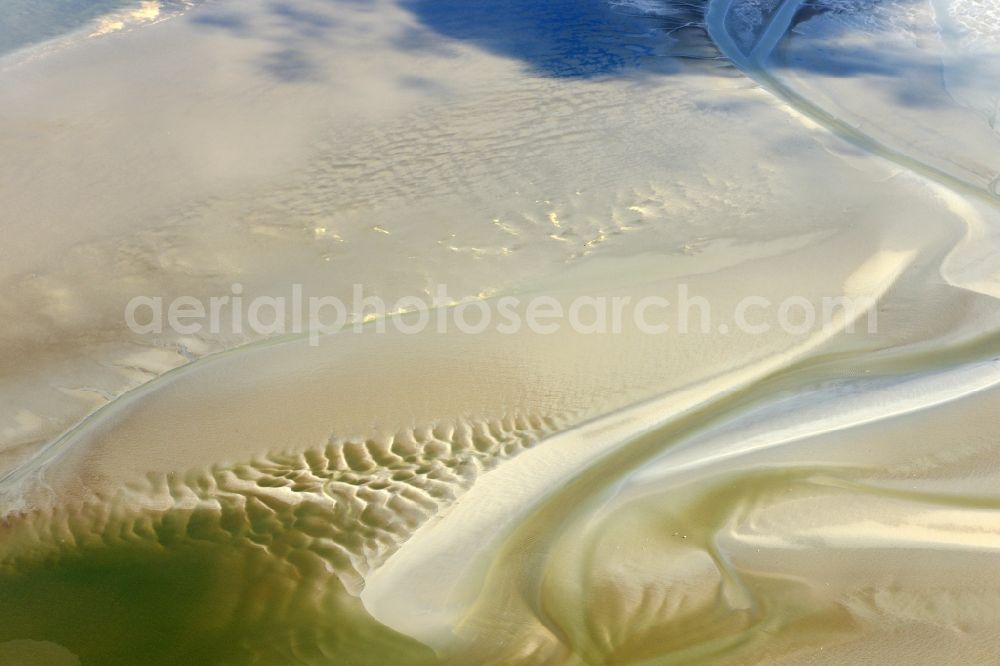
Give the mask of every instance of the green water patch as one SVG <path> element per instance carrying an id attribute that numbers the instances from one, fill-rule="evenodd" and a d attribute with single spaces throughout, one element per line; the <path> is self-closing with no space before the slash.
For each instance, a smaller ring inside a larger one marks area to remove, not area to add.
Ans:
<path id="1" fill-rule="evenodd" d="M 165 547 L 156 543 L 129 543 L 71 551 L 33 562 L 5 565 L 0 571 L 0 646 L 9 641 L 36 641 L 41 647 L 54 643 L 78 656 L 82 664 L 375 664 L 418 664 L 433 661 L 434 654 L 426 647 L 381 625 L 369 616 L 357 598 L 346 593 L 336 576 L 319 574 L 315 566 L 289 562 L 263 549 L 212 543 L 185 543 Z"/>

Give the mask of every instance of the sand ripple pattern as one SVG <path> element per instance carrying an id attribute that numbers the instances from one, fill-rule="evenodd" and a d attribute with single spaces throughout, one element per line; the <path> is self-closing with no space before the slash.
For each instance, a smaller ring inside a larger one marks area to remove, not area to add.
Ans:
<path id="1" fill-rule="evenodd" d="M 169 563 L 184 560 L 186 552 L 208 549 L 206 559 L 238 556 L 252 563 L 259 580 L 247 581 L 239 592 L 230 630 L 238 631 L 266 622 L 258 637 L 243 634 L 231 651 L 243 663 L 273 663 L 273 659 L 292 659 L 298 663 L 328 663 L 329 658 L 343 658 L 364 635 L 344 636 L 344 627 L 370 623 L 356 601 L 366 573 L 390 556 L 413 532 L 461 495 L 480 475 L 562 427 L 560 420 L 538 415 L 519 415 L 497 420 L 474 422 L 462 420 L 402 431 L 384 440 L 333 439 L 327 446 L 293 454 L 272 454 L 244 464 L 182 474 L 158 474 L 113 493 L 74 505 L 7 516 L 2 536 L 4 555 L 0 568 L 9 578 L 55 566 L 67 571 L 82 552 L 93 561 L 122 554 L 157 552 Z M 295 640 L 274 637 L 275 627 L 296 633 Z M 254 610 L 263 594 L 272 608 Z M 354 646 L 371 657 L 371 644 Z M 420 651 L 411 646 L 403 652 L 411 657 Z"/>
<path id="2" fill-rule="evenodd" d="M 329 563 L 353 593 L 362 586 L 362 575 L 394 551 L 409 534 L 462 493 L 481 474 L 559 429 L 558 419 L 533 415 L 481 422 L 461 421 L 402 431 L 385 441 L 337 440 L 324 447 L 293 454 L 273 454 L 248 463 L 204 472 L 157 474 L 110 497 L 98 497 L 79 506 L 57 508 L 54 512 L 8 516 L 7 521 L 32 537 L 14 552 L 78 549 L 97 541 L 104 545 L 147 540 L 154 534 L 159 543 L 218 538 L 259 546 L 280 557 L 300 548 L 313 552 Z M 152 505 L 164 508 L 137 510 L 127 508 Z M 7 557 L 8 567 L 20 557 Z"/>

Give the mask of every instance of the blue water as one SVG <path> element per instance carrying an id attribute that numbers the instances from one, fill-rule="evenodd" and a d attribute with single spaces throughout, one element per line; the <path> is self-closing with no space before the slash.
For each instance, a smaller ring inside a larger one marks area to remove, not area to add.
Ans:
<path id="1" fill-rule="evenodd" d="M 494 54 L 523 61 L 532 73 L 545 76 L 584 78 L 639 72 L 670 73 L 683 66 L 677 56 L 713 59 L 716 55 L 700 27 L 702 2 L 680 4 L 664 2 L 665 16 L 629 10 L 627 6 L 614 6 L 605 0 L 403 0 L 400 4 L 415 15 L 424 27 L 448 38 L 466 41 Z M 411 41 L 400 46 L 419 49 L 424 43 L 416 33 Z"/>
<path id="2" fill-rule="evenodd" d="M 53 38 L 83 26 L 101 16 L 126 6 L 137 4 L 132 0 L 0 0 L 0 54 L 4 54 L 38 42 Z"/>

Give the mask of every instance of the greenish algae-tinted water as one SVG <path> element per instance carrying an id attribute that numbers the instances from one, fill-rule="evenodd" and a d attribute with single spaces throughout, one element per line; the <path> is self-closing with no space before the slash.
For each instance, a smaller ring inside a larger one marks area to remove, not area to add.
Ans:
<path id="1" fill-rule="evenodd" d="M 178 664 L 321 663 L 335 653 L 338 663 L 380 664 L 426 663 L 434 656 L 428 649 L 372 620 L 354 597 L 345 594 L 335 576 L 312 580 L 302 570 L 264 550 L 209 543 L 162 545 L 155 543 L 87 548 L 34 562 L 4 567 L 0 576 L 0 642 L 22 639 L 57 643 L 77 655 L 83 664 Z"/>

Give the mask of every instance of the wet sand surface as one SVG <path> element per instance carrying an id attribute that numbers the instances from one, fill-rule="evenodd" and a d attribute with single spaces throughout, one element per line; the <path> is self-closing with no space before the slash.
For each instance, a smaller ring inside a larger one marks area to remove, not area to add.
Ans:
<path id="1" fill-rule="evenodd" d="M 30 45 L 27 28 L 0 61 L 0 316 L 0 657 L 20 663 L 845 663 L 980 663 L 996 652 L 1000 597 L 994 575 L 1000 554 L 997 413 L 1000 377 L 1000 150 L 990 83 L 1000 10 L 961 2 L 803 3 L 714 0 L 704 5 L 576 0 L 540 2 L 208 0 L 202 3 L 132 3 L 64 19 L 68 33 Z M 712 307 L 706 330 L 650 332 L 631 319 L 611 331 L 400 331 L 418 313 L 353 311 L 360 325 L 313 341 L 306 331 L 260 333 L 225 322 L 216 332 L 137 334 L 122 318 L 130 298 L 233 295 L 246 299 L 302 292 L 350 301 L 355 284 L 390 303 L 447 285 L 449 297 L 432 314 L 547 296 L 568 311 L 578 299 L 697 295 Z M 813 328 L 747 331 L 732 316 L 748 297 L 774 303 L 840 298 L 866 305 Z"/>

